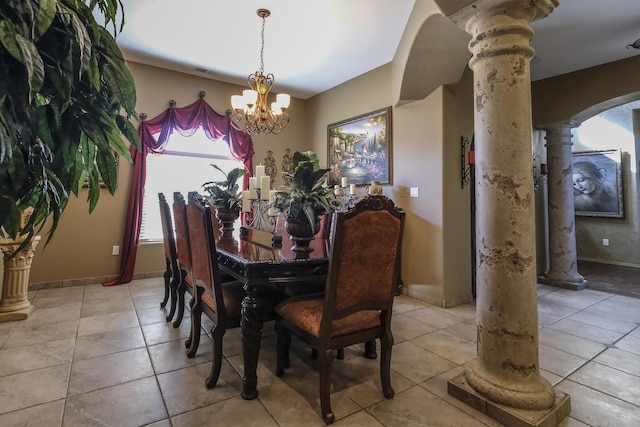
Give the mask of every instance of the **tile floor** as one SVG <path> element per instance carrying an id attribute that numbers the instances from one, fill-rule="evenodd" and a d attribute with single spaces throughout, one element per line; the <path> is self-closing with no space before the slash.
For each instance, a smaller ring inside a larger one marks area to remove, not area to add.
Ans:
<path id="1" fill-rule="evenodd" d="M 259 364 L 259 399 L 250 402 L 240 398 L 242 363 L 239 329 L 226 333 L 222 374 L 216 388 L 208 391 L 203 384 L 210 368 L 211 347 L 205 331 L 201 346 L 195 359 L 186 359 L 183 344 L 189 328 L 188 316 L 178 330 L 164 321 L 166 310 L 158 308 L 162 293 L 161 278 L 140 280 L 114 288 L 91 285 L 34 291 L 29 294 L 36 309 L 26 321 L 0 323 L 0 426 L 184 426 L 205 425 L 228 426 L 321 426 L 316 373 L 303 359 L 308 359 L 309 351 L 293 344 L 292 365 L 283 378 L 276 378 L 273 327 L 268 323 Z M 393 327 L 396 343 L 393 349 L 392 380 L 397 395 L 386 401 L 379 389 L 377 361 L 363 359 L 357 348 L 347 348 L 345 361 L 335 361 L 332 401 L 338 426 L 497 426 L 496 422 L 446 395 L 447 380 L 459 374 L 475 354 L 475 306 L 468 304 L 449 309 L 440 309 L 402 295 L 395 300 Z M 640 300 L 588 289 L 576 292 L 539 285 L 540 362 L 543 375 L 558 389 L 571 394 L 572 412 L 561 426 L 639 426 L 640 414 Z"/>

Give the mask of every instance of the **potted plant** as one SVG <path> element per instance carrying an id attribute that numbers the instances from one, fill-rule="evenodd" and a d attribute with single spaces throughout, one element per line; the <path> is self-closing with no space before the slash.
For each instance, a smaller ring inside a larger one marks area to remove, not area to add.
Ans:
<path id="1" fill-rule="evenodd" d="M 210 181 L 203 184 L 202 187 L 206 193 L 205 197 L 212 206 L 216 208 L 216 214 L 223 224 L 223 228 L 232 228 L 233 223 L 239 216 L 242 205 L 242 194 L 239 187 L 238 179 L 246 174 L 247 170 L 243 168 L 234 168 L 229 173 L 225 173 L 221 168 L 213 164 L 211 166 L 222 173 L 226 179 L 219 181 Z"/>
<path id="2" fill-rule="evenodd" d="M 319 221 L 320 215 L 336 211 L 340 208 L 340 204 L 333 191 L 334 190 L 326 185 L 329 169 L 320 169 L 319 161 L 316 154 L 310 151 L 302 152 L 296 151 L 293 156 L 292 162 L 293 166 L 293 173 L 283 173 L 286 182 L 290 182 L 289 186 L 278 189 L 275 194 L 275 199 L 272 204 L 278 211 L 285 214 L 285 226 L 287 231 L 296 243 L 293 250 L 308 250 L 308 244 L 319 229 Z"/>
<path id="3" fill-rule="evenodd" d="M 115 39 L 105 27 L 112 24 L 114 33 L 123 28 L 122 3 L 109 0 L 75 1 L 65 0 L 8 0 L 0 3 L 0 128 L 0 226 L 10 238 L 22 237 L 25 246 L 43 226 L 46 219 L 51 217 L 48 240 L 52 237 L 71 194 L 79 195 L 87 176 L 89 211 L 93 211 L 100 195 L 101 182 L 112 195 L 117 187 L 117 165 L 114 152 L 130 161 L 129 147 L 124 138 L 138 148 L 138 135 L 129 118 L 137 118 L 135 111 L 136 95 L 134 82 Z M 20 227 L 21 214 L 28 208 L 34 209 L 24 227 Z M 95 20 L 94 11 L 104 16 L 104 27 Z"/>

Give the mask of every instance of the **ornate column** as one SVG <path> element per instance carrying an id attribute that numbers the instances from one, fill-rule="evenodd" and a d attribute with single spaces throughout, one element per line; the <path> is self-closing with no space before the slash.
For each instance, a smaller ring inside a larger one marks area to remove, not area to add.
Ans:
<path id="1" fill-rule="evenodd" d="M 18 253 L 14 256 L 10 257 L 19 247 L 24 241 L 24 236 L 16 240 L 12 239 L 0 239 L 0 248 L 4 257 L 4 276 L 2 286 L 2 294 L 0 300 L 0 322 L 22 320 L 27 319 L 29 315 L 34 309 L 27 296 L 29 281 L 29 275 L 35 248 L 42 237 L 36 236 Z"/>
<path id="2" fill-rule="evenodd" d="M 571 151 L 572 141 L 571 129 L 579 124 L 572 122 L 560 122 L 542 126 L 541 128 L 546 131 L 548 172 L 548 200 L 550 269 L 538 280 L 542 283 L 576 290 L 585 289 L 587 281 L 577 272 L 577 256 L 575 232 L 575 217 L 571 169 L 572 155 Z"/>
<path id="3" fill-rule="evenodd" d="M 535 254 L 534 187 L 532 169 L 532 138 L 530 61 L 534 53 L 529 43 L 534 34 L 528 22 L 550 14 L 558 4 L 558 0 L 479 0 L 453 15 L 452 19 L 473 36 L 469 46 L 473 55 L 469 64 L 474 72 L 476 189 L 477 295 L 476 308 L 478 357 L 467 365 L 463 376 L 449 381 L 449 393 L 477 408 L 480 399 L 488 415 L 493 417 L 500 409 L 495 403 L 511 408 L 540 411 L 560 420 L 569 412 L 567 395 L 559 415 L 553 409 L 557 403 L 554 389 L 539 373 L 538 340 L 537 284 Z M 528 425 L 526 417 L 517 423 L 505 417 L 509 416 L 504 411 L 495 418 L 507 425 Z"/>

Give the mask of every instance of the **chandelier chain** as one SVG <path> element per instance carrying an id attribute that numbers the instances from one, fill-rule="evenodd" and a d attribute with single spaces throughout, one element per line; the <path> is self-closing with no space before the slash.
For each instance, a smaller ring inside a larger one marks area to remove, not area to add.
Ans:
<path id="1" fill-rule="evenodd" d="M 260 54 L 260 68 L 259 70 L 263 75 L 264 71 L 264 59 L 263 61 L 264 53 L 264 40 L 265 24 L 265 20 L 266 20 L 265 16 L 262 16 L 262 23 L 261 38 L 262 42 Z"/>

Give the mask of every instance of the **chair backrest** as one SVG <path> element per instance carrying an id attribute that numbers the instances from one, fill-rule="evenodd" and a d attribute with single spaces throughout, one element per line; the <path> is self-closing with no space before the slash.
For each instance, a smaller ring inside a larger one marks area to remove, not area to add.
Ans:
<path id="1" fill-rule="evenodd" d="M 361 310 L 381 310 L 388 320 L 390 319 L 394 293 L 399 274 L 399 256 L 404 228 L 405 212 L 395 206 L 391 200 L 384 196 L 367 196 L 350 209 L 335 213 L 332 225 L 332 247 L 325 296 L 322 330 L 327 331 L 333 320 L 339 319 Z"/>
<path id="2" fill-rule="evenodd" d="M 177 253 L 173 223 L 169 205 L 163 193 L 158 193 L 161 220 L 163 235 L 165 255 L 166 259 L 170 261 L 173 264 L 177 262 Z"/>
<path id="3" fill-rule="evenodd" d="M 189 238 L 187 229 L 186 206 L 184 196 L 179 192 L 174 192 L 174 197 L 173 210 L 175 226 L 175 238 L 179 264 L 185 271 L 189 272 L 191 269 L 191 257 L 189 245 Z"/>
<path id="4" fill-rule="evenodd" d="M 213 300 L 214 305 L 208 304 L 218 317 L 213 322 L 220 323 L 226 321 L 226 312 L 222 292 L 222 288 L 217 260 L 213 220 L 211 208 L 198 193 L 190 193 L 187 208 L 187 223 L 192 266 L 192 277 L 196 285 L 204 288 Z"/>

